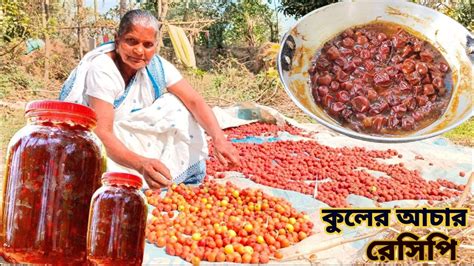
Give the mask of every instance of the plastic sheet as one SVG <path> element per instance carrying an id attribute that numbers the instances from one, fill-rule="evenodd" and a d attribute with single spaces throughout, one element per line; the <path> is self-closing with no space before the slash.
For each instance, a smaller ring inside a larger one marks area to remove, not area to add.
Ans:
<path id="1" fill-rule="evenodd" d="M 248 136 L 244 138 L 231 140 L 235 143 L 245 142 L 259 144 L 266 142 L 299 140 L 304 139 L 317 141 L 321 144 L 333 147 L 350 146 L 362 146 L 368 149 L 380 150 L 391 149 L 396 149 L 399 153 L 403 154 L 403 158 L 391 158 L 384 161 L 388 163 L 396 163 L 403 162 L 408 169 L 421 171 L 423 177 L 428 180 L 435 180 L 441 177 L 457 184 L 466 184 L 469 174 L 473 167 L 473 149 L 456 145 L 443 138 L 436 138 L 404 144 L 381 144 L 352 139 L 329 130 L 317 124 L 300 124 L 293 120 L 286 118 L 270 107 L 257 106 L 276 116 L 276 120 L 283 119 L 293 125 L 301 128 L 308 132 L 310 137 L 293 136 L 287 132 L 280 132 L 277 137 Z M 350 228 L 342 226 L 343 233 L 339 235 L 328 235 L 324 230 L 324 226 L 320 218 L 320 208 L 328 206 L 324 203 L 317 200 L 308 195 L 301 194 L 296 192 L 277 189 L 257 184 L 246 178 L 240 173 L 234 172 L 226 172 L 226 178 L 218 180 L 221 182 L 231 181 L 241 188 L 251 187 L 263 189 L 268 194 L 286 199 L 298 210 L 307 212 L 315 225 L 313 229 L 314 235 L 292 247 L 290 251 L 297 250 L 301 252 L 312 249 L 316 244 L 327 243 L 336 243 L 376 230 L 362 226 Z M 363 256 L 368 240 L 366 239 L 336 246 L 318 253 L 315 260 L 324 264 L 347 264 L 354 263 L 354 260 Z M 161 249 L 152 244 L 146 243 L 144 264 L 182 265 L 189 264 L 178 257 L 168 255 Z M 234 121 L 236 126 L 254 122 L 256 120 L 247 120 L 237 117 L 239 107 L 233 107 L 226 109 L 213 109 L 222 127 L 230 127 L 234 126 L 228 121 Z M 348 200 L 354 207 L 375 207 L 375 203 L 370 199 L 357 195 L 349 195 Z M 423 200 L 400 200 L 382 203 L 381 206 L 390 208 L 394 206 L 411 207 L 427 202 Z M 310 265 L 310 261 L 306 260 L 285 262 L 288 265 Z M 459 171 L 465 171 L 466 177 L 459 176 Z M 284 263 L 271 260 L 270 264 L 282 264 Z M 210 263 L 203 261 L 202 264 L 220 265 L 218 263 Z M 474 190 L 474 186 L 470 189 Z"/>

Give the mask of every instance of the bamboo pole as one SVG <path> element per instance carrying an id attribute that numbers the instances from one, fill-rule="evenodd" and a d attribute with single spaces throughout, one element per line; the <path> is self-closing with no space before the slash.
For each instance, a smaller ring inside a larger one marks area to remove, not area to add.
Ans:
<path id="1" fill-rule="evenodd" d="M 83 56 L 82 37 L 81 23 L 82 17 L 81 19 L 82 14 L 83 0 L 77 0 L 77 13 L 76 17 L 78 25 L 77 28 L 78 43 L 79 53 L 80 58 L 84 57 Z"/>
<path id="2" fill-rule="evenodd" d="M 94 0 L 94 22 L 97 23 L 98 19 L 98 0 Z"/>
<path id="3" fill-rule="evenodd" d="M 474 172 L 472 172 L 464 190 L 459 199 L 456 205 L 456 209 L 457 208 L 461 207 L 464 203 L 468 195 L 472 195 L 471 188 L 472 184 L 474 181 Z"/>
<path id="4" fill-rule="evenodd" d="M 155 10 L 160 26 L 158 34 L 157 41 L 156 53 L 159 53 L 160 50 L 162 45 L 163 27 L 163 26 L 166 22 L 166 17 L 168 10 L 168 0 L 157 0 L 157 1 L 155 5 Z"/>
<path id="5" fill-rule="evenodd" d="M 47 87 L 49 79 L 49 67 L 50 47 L 49 34 L 48 30 L 49 30 L 48 24 L 49 18 L 49 0 L 44 0 L 42 4 L 42 22 L 44 31 L 45 49 L 45 58 L 44 69 L 43 78 L 45 87 Z"/>
<path id="6" fill-rule="evenodd" d="M 127 11 L 127 1 L 125 0 L 120 0 L 119 9 L 119 13 L 121 19 Z"/>

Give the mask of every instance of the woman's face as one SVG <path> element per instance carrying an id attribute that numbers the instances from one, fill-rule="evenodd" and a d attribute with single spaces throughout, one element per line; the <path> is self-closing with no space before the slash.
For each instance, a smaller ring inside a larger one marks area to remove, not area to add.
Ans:
<path id="1" fill-rule="evenodd" d="M 150 61 L 155 53 L 156 43 L 156 31 L 151 27 L 147 27 L 139 25 L 132 25 L 130 30 L 128 32 L 117 38 L 116 43 L 116 51 L 120 56 L 123 62 L 129 67 L 135 70 L 141 69 L 147 65 Z"/>

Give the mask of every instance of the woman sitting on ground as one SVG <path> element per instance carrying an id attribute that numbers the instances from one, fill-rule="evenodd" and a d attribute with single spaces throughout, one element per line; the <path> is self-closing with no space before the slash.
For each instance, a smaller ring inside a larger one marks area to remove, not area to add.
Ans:
<path id="1" fill-rule="evenodd" d="M 107 170 L 127 172 L 141 175 L 152 189 L 180 182 L 193 183 L 201 181 L 205 174 L 205 163 L 208 153 L 207 141 L 202 127 L 213 140 L 217 158 L 225 165 L 239 163 L 239 157 L 235 147 L 227 141 L 211 109 L 204 100 L 189 84 L 172 64 L 155 54 L 159 26 L 157 20 L 151 13 L 141 10 L 133 10 L 126 13 L 120 22 L 114 43 L 105 44 L 87 53 L 66 81 L 60 93 L 60 100 L 86 104 L 97 112 L 97 125 L 95 132 L 104 144 L 108 157 Z"/>

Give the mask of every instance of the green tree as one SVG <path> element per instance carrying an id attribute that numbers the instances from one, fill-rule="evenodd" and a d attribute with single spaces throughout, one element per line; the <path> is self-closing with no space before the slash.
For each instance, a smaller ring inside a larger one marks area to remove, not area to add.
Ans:
<path id="1" fill-rule="evenodd" d="M 301 17 L 314 10 L 323 6 L 337 2 L 337 0 L 281 0 L 280 4 L 279 11 L 283 12 L 283 14 L 297 18 Z"/>
<path id="2" fill-rule="evenodd" d="M 198 41 L 199 43 L 221 48 L 225 46 L 237 45 L 256 46 L 266 41 L 278 41 L 278 28 L 276 22 L 276 11 L 272 10 L 268 4 L 263 1 L 247 0 L 234 1 L 224 0 L 217 1 L 195 0 L 186 0 L 180 1 L 174 0 L 169 2 L 169 11 L 166 18 L 169 21 L 186 21 L 215 20 L 210 26 L 204 29 L 208 34 L 202 33 Z M 142 7 L 153 12 L 157 0 L 149 1 Z"/>
<path id="3" fill-rule="evenodd" d="M 213 11 L 209 12 L 208 9 L 211 5 L 210 1 L 198 0 L 182 0 L 178 1 L 170 1 L 170 9 L 168 13 L 168 19 L 175 21 L 191 21 L 202 20 L 210 18 L 213 14 Z"/>
<path id="4" fill-rule="evenodd" d="M 275 11 L 271 10 L 270 6 L 262 1 L 248 0 L 240 1 L 221 1 L 210 8 L 210 14 L 217 20 L 209 29 L 209 36 L 211 45 L 219 47 L 235 45 L 257 46 L 266 41 L 276 41 L 278 37 L 278 32 Z"/>
<path id="5" fill-rule="evenodd" d="M 271 30 L 275 30 L 275 24 L 273 21 L 273 12 L 267 4 L 259 1 L 249 0 L 243 0 L 229 5 L 224 16 L 229 23 L 228 28 L 225 33 L 227 44 L 233 43 L 234 44 L 245 44 L 249 46 L 254 47 L 266 41 L 270 41 Z M 242 40 L 245 40 L 244 43 L 238 43 Z"/>
<path id="6" fill-rule="evenodd" d="M 0 1 L 0 55 L 4 55 L 6 53 L 13 57 L 16 53 L 12 53 L 15 48 L 20 46 L 25 40 L 32 38 L 39 38 L 43 39 L 45 35 L 57 34 L 57 13 L 59 4 L 59 0 L 50 0 L 46 2 L 43 0 L 25 1 L 15 0 L 10 0 L 8 1 Z M 49 17 L 43 22 L 45 11 L 44 9 L 45 3 L 47 3 Z"/>
<path id="7" fill-rule="evenodd" d="M 474 30 L 474 5 L 473 0 L 447 0 L 443 1 L 431 0 L 411 0 L 412 2 L 430 7 L 447 15 L 454 19 L 472 31 Z M 281 0 L 278 10 L 284 13 L 283 14 L 297 18 L 301 17 L 314 10 L 323 6 L 337 2 L 337 0 Z"/>
<path id="8" fill-rule="evenodd" d="M 426 0 L 411 0 L 418 4 L 424 5 L 431 8 L 436 10 L 454 19 L 467 28 L 471 31 L 474 31 L 474 2 L 471 0 L 448 0 L 444 1 Z"/>
<path id="9" fill-rule="evenodd" d="M 31 35 L 31 27 L 30 29 L 31 17 L 27 13 L 27 3 L 23 1 L 2 1 L 0 5 L 0 47 L 2 47 L 2 50 L 7 49 L 7 50 L 12 48 L 11 45 L 17 45 Z"/>
<path id="10" fill-rule="evenodd" d="M 471 31 L 474 31 L 474 2 L 471 1 L 473 0 L 465 0 L 457 3 L 454 8 L 447 8 L 446 14 L 456 20 L 460 23 L 466 27 Z"/>

